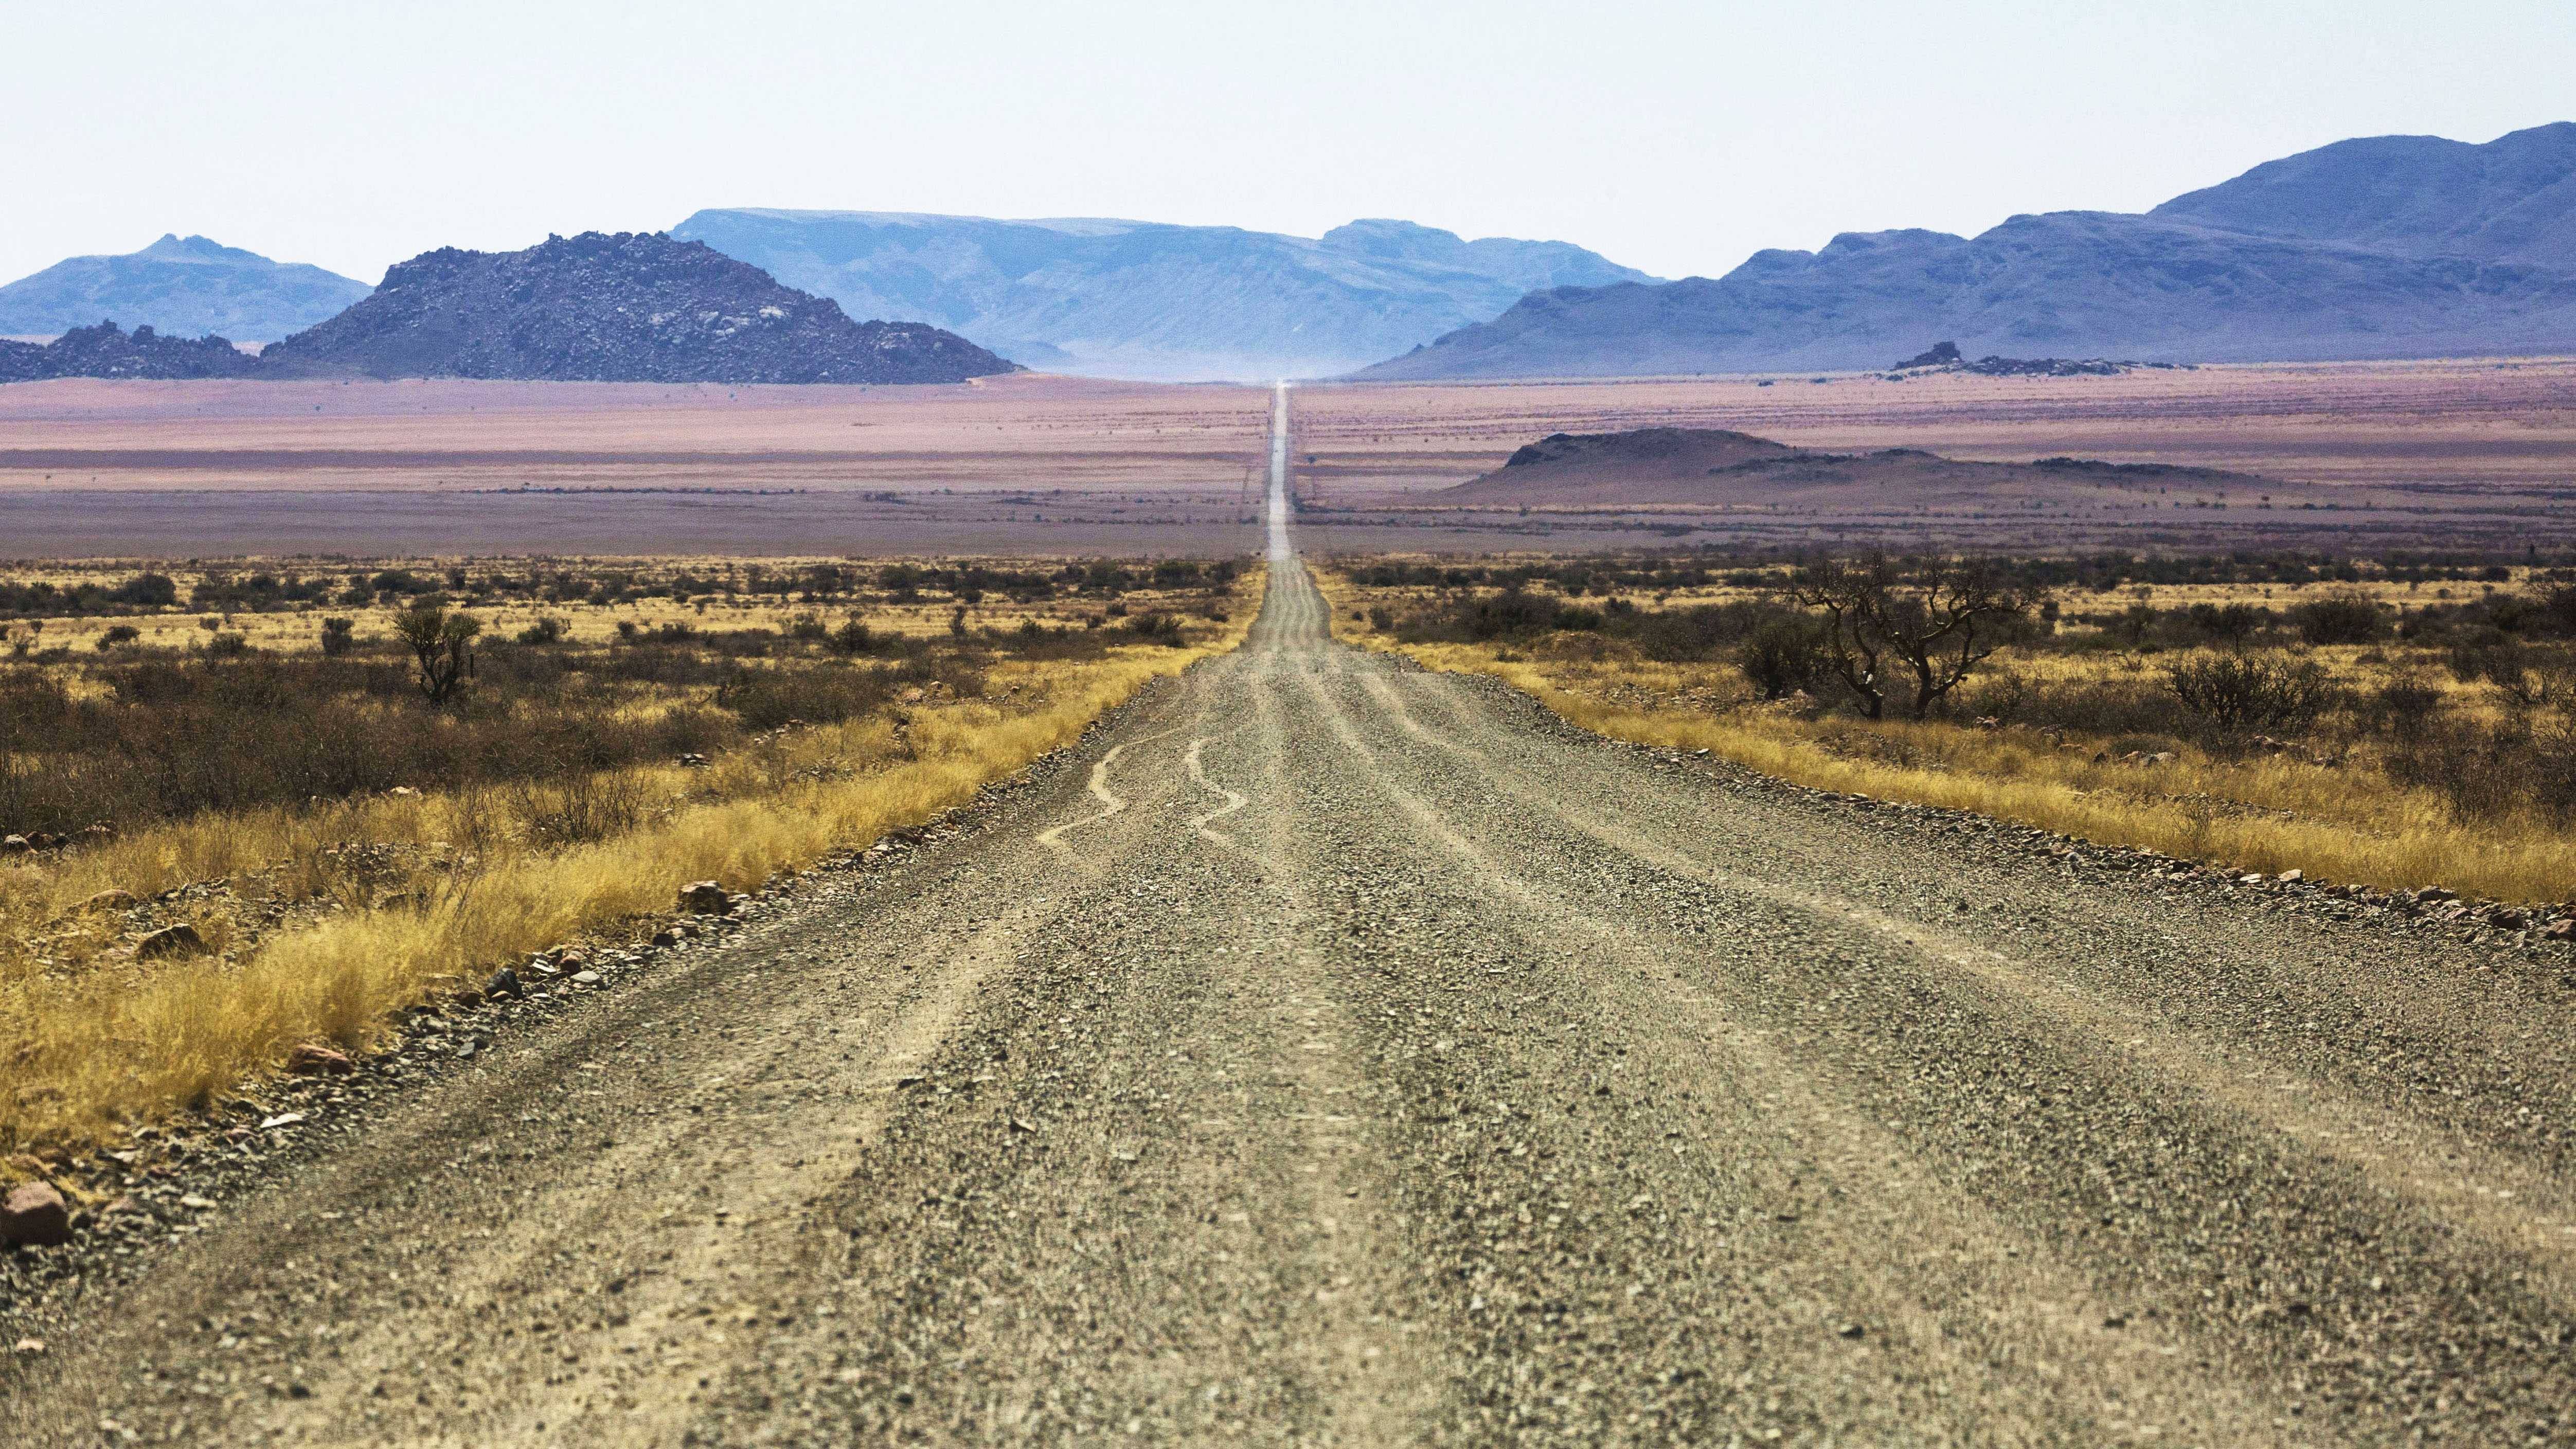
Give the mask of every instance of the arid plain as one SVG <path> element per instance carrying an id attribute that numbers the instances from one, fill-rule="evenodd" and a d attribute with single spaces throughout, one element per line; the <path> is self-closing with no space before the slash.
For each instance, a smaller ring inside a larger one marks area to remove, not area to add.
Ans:
<path id="1" fill-rule="evenodd" d="M 1294 394 L 1292 477 L 1313 551 L 1562 549 L 1669 541 L 1782 543 L 1941 538 L 2023 547 L 2046 541 L 2231 547 L 2252 542 L 2345 549 L 2427 544 L 2487 547 L 2566 536 L 2563 502 L 2576 480 L 2576 360 L 2203 368 L 2080 378 L 1698 378 L 1621 382 L 1299 387 Z M 0 552 L 17 558 L 318 553 L 713 552 L 863 556 L 1051 552 L 1210 555 L 1255 547 L 1270 405 L 1266 388 L 1124 384 L 1030 374 L 960 385 L 873 389 L 423 381 L 340 383 L 58 381 L 0 391 Z M 1675 509 L 1459 508 L 1438 497 L 1550 432 L 1602 432 L 1650 426 L 1734 429 L 1817 450 L 1924 448 L 1953 458 L 2025 462 L 2052 455 L 2240 470 L 2335 509 L 2184 509 L 2133 521 L 1999 497 L 1932 509 L 1903 498 Z"/>

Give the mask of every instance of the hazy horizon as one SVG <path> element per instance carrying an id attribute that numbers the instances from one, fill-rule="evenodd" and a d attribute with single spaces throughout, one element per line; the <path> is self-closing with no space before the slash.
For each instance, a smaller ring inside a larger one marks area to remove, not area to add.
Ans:
<path id="1" fill-rule="evenodd" d="M 0 231 L 0 281 L 82 254 L 132 252 L 173 231 L 376 282 L 388 264 L 438 246 L 520 248 L 555 232 L 663 229 L 706 207 L 895 211 L 1021 219 L 1102 217 L 1315 235 L 1359 217 L 1397 217 L 1461 234 L 1569 241 L 1658 276 L 1719 275 L 1763 247 L 1817 248 L 1837 232 L 1920 226 L 1973 235 L 2019 212 L 2140 209 L 2277 157 L 2356 135 L 2430 134 L 2473 142 L 2575 115 L 2563 82 L 2576 56 L 2576 13 L 2519 0 L 2430 16 L 2389 2 L 2247 15 L 2217 4 L 2168 5 L 2150 16 L 1993 4 L 1968 13 L 1868 4 L 1812 14 L 1672 4 L 1324 5 L 1291 20 L 1138 4 L 974 14 L 782 4 L 710 14 L 684 6 L 453 7 L 428 27 L 399 14 L 310 5 L 28 10 L 0 23 L 22 65 L 19 137 L 6 165 L 14 224 Z M 100 74 L 151 104 L 97 105 Z"/>

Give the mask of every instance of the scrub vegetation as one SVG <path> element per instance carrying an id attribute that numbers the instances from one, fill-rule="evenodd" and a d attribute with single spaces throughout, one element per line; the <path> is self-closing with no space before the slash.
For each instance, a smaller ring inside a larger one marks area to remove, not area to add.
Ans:
<path id="1" fill-rule="evenodd" d="M 1672 555 L 1447 563 L 1396 558 L 1353 562 L 1325 580 L 1345 637 L 1441 668 L 1499 674 L 1583 726 L 1621 739 L 1708 750 L 1807 785 L 1980 812 L 2082 837 L 2247 870 L 2395 890 L 2438 885 L 2512 902 L 2565 902 L 2576 874 L 2576 572 L 2559 560 L 2421 556 L 2372 559 L 2287 555 L 2132 558 L 2116 555 L 2030 559 L 1864 556 L 1794 560 Z"/>
<path id="2" fill-rule="evenodd" d="M 0 1009 L 0 1149 L 86 1136 L 241 1088 L 309 1041 L 363 1049 L 389 1011 L 477 982 L 495 966 L 578 937 L 635 934 L 692 879 L 744 890 L 933 815 L 1061 745 L 1148 680 L 1235 645 L 1258 609 L 1262 577 L 1236 562 L 1055 562 L 718 569 L 660 560 L 532 571 L 473 563 L 346 569 L 298 600 L 310 577 L 207 575 L 79 595 L 99 611 L 20 614 L 0 667 Z"/>

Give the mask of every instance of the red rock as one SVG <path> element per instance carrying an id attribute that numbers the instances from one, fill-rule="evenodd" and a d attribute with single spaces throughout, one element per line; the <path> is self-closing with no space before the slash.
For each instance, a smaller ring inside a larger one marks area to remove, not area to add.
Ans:
<path id="1" fill-rule="evenodd" d="M 287 1064 L 289 1072 L 299 1075 L 346 1075 L 353 1069 L 353 1063 L 348 1055 L 336 1049 L 316 1043 L 305 1043 L 297 1046 L 290 1052 Z"/>
<path id="2" fill-rule="evenodd" d="M 702 914 L 720 914 L 730 909 L 731 896 L 719 882 L 706 880 L 692 883 L 681 888 L 678 895 L 678 905 L 682 910 Z"/>
<path id="3" fill-rule="evenodd" d="M 39 1181 L 22 1184 L 11 1190 L 0 1204 L 0 1240 L 19 1245 L 50 1246 L 67 1242 L 70 1237 L 69 1209 L 62 1195 L 48 1183 Z"/>

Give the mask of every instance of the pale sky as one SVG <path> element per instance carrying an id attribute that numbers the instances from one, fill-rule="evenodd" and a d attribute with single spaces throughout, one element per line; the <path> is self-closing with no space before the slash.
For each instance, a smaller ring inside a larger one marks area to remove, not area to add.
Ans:
<path id="1" fill-rule="evenodd" d="M 555 232 L 666 228 L 703 206 L 905 210 L 997 216 L 1109 216 L 1315 234 L 1354 217 L 1397 216 L 1463 233 L 1570 240 L 1661 276 L 1723 273 L 1763 246 L 1816 248 L 1837 232 L 1917 225 L 1972 234 L 2021 211 L 2142 208 L 2272 158 L 2349 136 L 2416 132 L 2477 141 L 2576 114 L 2576 3 L 2313 3 L 1633 3 L 987 4 L 627 3 L 139 3 L 0 0 L 0 281 L 78 253 L 131 251 L 175 230 L 377 281 L 387 264 L 439 245 L 520 248 Z"/>

